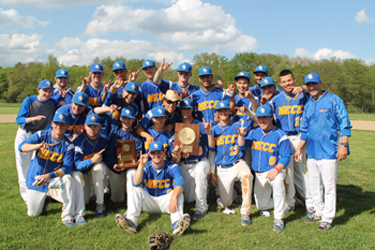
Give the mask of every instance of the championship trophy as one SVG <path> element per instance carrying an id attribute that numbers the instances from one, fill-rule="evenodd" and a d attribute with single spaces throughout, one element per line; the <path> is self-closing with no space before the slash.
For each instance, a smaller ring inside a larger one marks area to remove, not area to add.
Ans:
<path id="1" fill-rule="evenodd" d="M 135 139 L 126 140 L 122 139 L 123 140 L 117 140 L 116 143 L 116 147 L 118 163 L 118 167 L 124 169 L 133 168 L 138 166 L 137 155 L 136 150 Z"/>
<path id="2" fill-rule="evenodd" d="M 175 126 L 175 139 L 174 146 L 181 146 L 183 151 L 187 149 L 191 156 L 197 156 L 199 155 L 199 151 L 200 129 L 200 124 L 182 123 L 176 123 Z"/>

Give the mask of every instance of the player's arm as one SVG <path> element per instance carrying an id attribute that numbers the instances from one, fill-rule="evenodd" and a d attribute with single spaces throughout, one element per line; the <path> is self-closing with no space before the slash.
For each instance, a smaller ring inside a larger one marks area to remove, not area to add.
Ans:
<path id="1" fill-rule="evenodd" d="M 161 84 L 162 74 L 163 71 L 168 69 L 173 63 L 173 62 L 169 64 L 170 63 L 165 62 L 165 58 L 163 58 L 163 62 L 162 63 L 156 72 L 153 78 L 153 82 L 158 85 L 160 85 Z"/>
<path id="2" fill-rule="evenodd" d="M 276 166 L 268 172 L 266 178 L 267 178 L 272 181 L 273 180 L 275 179 L 276 175 L 288 165 L 290 161 L 290 155 L 293 153 L 291 148 L 289 140 L 285 134 L 280 140 L 278 147 L 279 155 L 281 156 L 278 160 L 278 162 Z"/>
<path id="3" fill-rule="evenodd" d="M 40 131 L 39 131 L 24 141 L 19 145 L 18 150 L 22 152 L 29 152 L 41 149 L 49 149 L 47 148 L 53 145 L 53 144 L 50 145 L 43 141 L 41 137 L 39 136 L 41 135 Z"/>
<path id="4" fill-rule="evenodd" d="M 171 170 L 172 172 L 175 185 L 174 188 L 170 201 L 169 205 L 169 209 L 170 213 L 173 213 L 178 211 L 178 197 L 182 194 L 185 183 L 180 169 L 178 165 L 175 165 Z"/>
<path id="5" fill-rule="evenodd" d="M 89 76 L 87 77 L 83 77 L 81 74 L 81 79 L 82 81 L 81 86 L 78 87 L 76 91 L 76 93 L 81 92 L 85 92 L 86 88 L 90 85 L 90 81 L 92 73 L 90 72 Z"/>
<path id="6" fill-rule="evenodd" d="M 136 133 L 143 138 L 146 139 L 146 140 L 149 146 L 150 145 L 156 140 L 140 126 L 137 126 L 135 130 Z"/>
<path id="7" fill-rule="evenodd" d="M 336 157 L 337 157 L 339 161 L 346 159 L 346 158 L 348 154 L 348 150 L 347 146 L 348 140 L 351 135 L 351 130 L 352 126 L 346 109 L 344 104 L 341 98 L 337 97 L 336 100 L 334 108 L 335 108 L 334 112 L 336 120 L 339 122 L 341 134 L 342 134 L 342 143 L 339 147 Z"/>
<path id="8" fill-rule="evenodd" d="M 133 184 L 134 186 L 138 186 L 142 183 L 143 179 L 144 168 L 146 164 L 148 161 L 149 154 L 142 154 L 142 151 L 139 158 L 139 164 L 135 174 L 134 173 L 133 180 Z"/>

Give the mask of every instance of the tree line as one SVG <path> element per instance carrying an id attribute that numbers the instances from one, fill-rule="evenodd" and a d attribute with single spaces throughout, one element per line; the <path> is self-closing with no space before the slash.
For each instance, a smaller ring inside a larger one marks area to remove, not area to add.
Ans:
<path id="1" fill-rule="evenodd" d="M 252 72 L 260 63 L 268 67 L 269 74 L 277 83 L 279 79 L 278 74 L 285 69 L 290 69 L 294 74 L 297 79 L 297 85 L 303 85 L 304 81 L 304 76 L 310 72 L 317 72 L 320 76 L 322 80 L 324 89 L 341 97 L 346 105 L 352 107 L 353 111 L 362 109 L 366 112 L 375 112 L 375 104 L 374 100 L 375 88 L 375 64 L 370 65 L 366 65 L 364 61 L 359 59 L 347 59 L 343 60 L 335 58 L 319 60 L 314 60 L 309 58 L 293 57 L 291 58 L 285 55 L 264 54 L 250 53 L 237 53 L 232 59 L 213 53 L 202 53 L 194 56 L 192 61 L 193 73 L 190 83 L 201 86 L 198 77 L 199 68 L 203 66 L 210 66 L 214 76 L 214 81 L 222 80 L 225 87 L 227 82 L 233 82 L 234 77 L 241 71 L 248 71 L 252 77 L 251 82 L 255 84 Z M 81 83 L 80 75 L 88 77 L 91 65 L 75 65 L 68 67 L 58 62 L 57 58 L 50 54 L 46 63 L 40 62 L 18 63 L 12 67 L 0 67 L 0 98 L 4 102 L 14 103 L 22 101 L 25 97 L 36 94 L 36 90 L 39 82 L 44 79 L 48 79 L 54 82 L 55 73 L 60 68 L 65 68 L 69 74 L 69 85 L 74 91 Z M 112 73 L 112 64 L 116 61 L 120 60 L 125 62 L 128 70 L 135 71 L 141 71 L 143 59 L 127 59 L 123 57 L 112 58 L 108 57 L 103 59 L 97 58 L 93 59 L 93 63 L 101 63 L 104 68 L 104 75 L 103 82 L 114 81 L 115 77 Z M 175 69 L 170 69 L 163 73 L 163 79 L 174 81 L 179 80 Z M 137 79 L 138 84 L 143 82 L 147 79 L 141 72 Z M 177 68 L 180 62 L 174 62 L 173 68 Z M 159 65 L 160 61 L 155 63 Z"/>

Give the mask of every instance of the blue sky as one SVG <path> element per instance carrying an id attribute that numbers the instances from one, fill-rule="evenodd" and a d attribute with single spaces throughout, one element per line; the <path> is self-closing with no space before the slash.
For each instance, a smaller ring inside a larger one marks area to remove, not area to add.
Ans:
<path id="1" fill-rule="evenodd" d="M 110 0 L 104 1 L 91 0 L 0 0 L 0 66 L 12 66 L 18 62 L 40 61 L 44 63 L 51 52 L 60 62 L 68 66 L 75 64 L 80 65 L 91 63 L 96 56 L 100 58 L 122 56 L 126 58 L 151 59 L 161 61 L 164 56 L 168 62 L 174 61 L 176 65 L 184 61 L 191 61 L 196 53 L 213 52 L 232 58 L 236 53 L 247 52 L 283 54 L 293 57 L 298 56 L 311 58 L 316 60 L 334 57 L 343 59 L 350 58 L 361 58 L 369 65 L 375 63 L 375 1 L 326 1 L 314 1 L 314 6 L 308 1 L 287 1 L 265 0 L 261 1 L 187 0 L 162 0 L 156 1 L 140 0 Z"/>

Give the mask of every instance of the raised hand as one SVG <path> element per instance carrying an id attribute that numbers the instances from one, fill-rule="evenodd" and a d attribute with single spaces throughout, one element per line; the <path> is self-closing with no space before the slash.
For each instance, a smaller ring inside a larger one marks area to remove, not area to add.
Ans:
<path id="1" fill-rule="evenodd" d="M 189 97 L 189 95 L 190 95 L 187 91 L 191 85 L 189 84 L 185 89 L 181 91 L 180 95 L 182 99 L 187 98 L 185 97 Z"/>
<path id="2" fill-rule="evenodd" d="M 62 98 L 65 98 L 70 90 L 72 89 L 70 88 L 69 88 L 65 90 L 61 90 L 61 94 Z"/>
<path id="3" fill-rule="evenodd" d="M 188 149 L 184 149 L 186 150 L 182 151 L 182 158 L 186 158 L 185 159 L 190 157 L 190 151 L 189 153 Z"/>
<path id="4" fill-rule="evenodd" d="M 246 131 L 247 127 L 243 127 L 243 123 L 240 128 L 237 126 L 238 134 L 242 136 L 245 136 L 246 135 Z"/>
<path id="5" fill-rule="evenodd" d="M 101 161 L 102 161 L 102 154 L 105 150 L 106 149 L 102 149 L 102 150 L 94 154 L 94 155 L 91 159 L 93 163 L 97 163 Z"/>
<path id="6" fill-rule="evenodd" d="M 175 146 L 173 150 L 173 154 L 176 156 L 180 155 L 181 153 L 182 148 L 181 145 L 179 146 Z"/>
<path id="7" fill-rule="evenodd" d="M 135 82 L 138 75 L 139 74 L 139 70 L 136 72 L 131 72 L 131 70 L 129 70 L 129 82 Z"/>
<path id="8" fill-rule="evenodd" d="M 296 95 L 298 95 L 303 92 L 303 88 L 300 86 L 295 86 L 294 88 L 293 86 L 293 89 L 292 93 Z"/>
<path id="9" fill-rule="evenodd" d="M 44 142 L 39 143 L 39 144 L 38 148 L 42 150 L 48 150 L 48 148 L 53 146 L 55 144 L 49 144 L 43 141 Z"/>
<path id="10" fill-rule="evenodd" d="M 250 99 L 253 95 L 251 90 L 247 90 L 246 92 L 245 90 L 245 93 L 244 97 L 248 99 Z"/>
<path id="11" fill-rule="evenodd" d="M 108 83 L 103 85 L 103 91 L 104 93 L 108 93 L 108 91 L 110 87 L 111 83 L 111 79 L 109 79 Z"/>
<path id="12" fill-rule="evenodd" d="M 174 62 L 170 63 L 165 62 L 165 58 L 163 58 L 163 62 L 161 66 L 162 66 L 162 70 L 167 70 L 173 63 Z"/>
<path id="13" fill-rule="evenodd" d="M 140 154 L 139 161 L 140 165 L 145 165 L 148 161 L 149 153 L 147 154 L 142 154 L 142 151 Z"/>
<path id="14" fill-rule="evenodd" d="M 117 105 L 114 104 L 110 105 L 109 110 L 109 111 L 111 114 L 115 112 L 116 111 L 121 109 L 121 105 L 119 108 Z"/>
<path id="15" fill-rule="evenodd" d="M 83 77 L 81 74 L 82 86 L 82 87 L 86 88 L 90 85 L 91 79 L 90 81 L 92 74 L 91 71 L 88 77 Z"/>
<path id="16" fill-rule="evenodd" d="M 203 118 L 204 130 L 205 130 L 207 134 L 211 134 L 212 123 L 212 119 L 210 122 L 211 123 L 205 122 L 205 119 Z"/>

